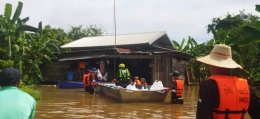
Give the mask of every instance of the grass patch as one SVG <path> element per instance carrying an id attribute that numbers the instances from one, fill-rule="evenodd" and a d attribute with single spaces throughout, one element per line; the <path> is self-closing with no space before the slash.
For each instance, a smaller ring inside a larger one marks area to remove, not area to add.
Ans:
<path id="1" fill-rule="evenodd" d="M 37 90 L 35 89 L 31 86 L 24 85 L 20 85 L 19 88 L 23 91 L 29 94 L 30 95 L 37 101 L 41 100 L 41 93 Z"/>

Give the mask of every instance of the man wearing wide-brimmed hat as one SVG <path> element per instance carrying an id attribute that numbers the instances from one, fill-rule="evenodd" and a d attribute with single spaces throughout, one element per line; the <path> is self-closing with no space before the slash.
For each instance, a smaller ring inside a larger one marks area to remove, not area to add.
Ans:
<path id="1" fill-rule="evenodd" d="M 209 76 L 207 81 L 203 82 L 200 88 L 196 119 L 243 119 L 248 111 L 252 119 L 259 119 L 259 115 L 257 113 L 260 108 L 260 103 L 259 99 L 250 88 L 248 85 L 247 80 L 239 77 L 230 75 L 230 71 L 233 69 L 242 69 L 242 67 L 233 60 L 232 57 L 231 48 L 224 44 L 217 44 L 212 50 L 209 55 L 203 57 L 197 58 L 197 62 L 198 61 L 207 65 L 210 72 L 210 76 Z"/>

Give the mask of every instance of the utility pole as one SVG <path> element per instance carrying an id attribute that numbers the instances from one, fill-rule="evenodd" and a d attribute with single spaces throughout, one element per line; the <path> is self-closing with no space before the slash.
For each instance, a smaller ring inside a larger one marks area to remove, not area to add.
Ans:
<path id="1" fill-rule="evenodd" d="M 116 51 L 117 53 L 116 46 L 116 0 L 114 0 L 114 34 L 115 38 L 114 47 L 114 78 L 116 78 Z"/>

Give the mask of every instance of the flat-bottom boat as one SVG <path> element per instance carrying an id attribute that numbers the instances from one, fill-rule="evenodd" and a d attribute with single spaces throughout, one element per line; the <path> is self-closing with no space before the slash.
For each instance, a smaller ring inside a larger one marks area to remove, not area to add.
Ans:
<path id="1" fill-rule="evenodd" d="M 109 83 L 100 83 L 98 88 L 100 93 L 112 98 L 120 102 L 164 102 L 165 99 L 169 90 L 169 88 L 165 88 L 160 90 L 128 90 L 128 89 L 117 86 L 115 84 Z"/>
<path id="2" fill-rule="evenodd" d="M 64 81 L 60 80 L 59 82 L 58 80 L 58 87 L 63 89 L 74 88 L 83 88 L 84 85 L 83 82 L 73 81 Z"/>

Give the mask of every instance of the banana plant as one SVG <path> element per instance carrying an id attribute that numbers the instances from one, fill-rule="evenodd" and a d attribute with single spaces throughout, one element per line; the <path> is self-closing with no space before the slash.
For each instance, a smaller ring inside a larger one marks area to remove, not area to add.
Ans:
<path id="1" fill-rule="evenodd" d="M 38 80 L 43 79 L 39 66 L 43 63 L 48 62 L 54 57 L 53 52 L 52 54 L 53 49 L 58 49 L 55 45 L 51 44 L 51 39 L 46 40 L 42 36 L 42 23 L 40 22 L 37 28 L 30 26 L 25 23 L 30 19 L 28 17 L 21 19 L 20 16 L 22 11 L 23 3 L 19 2 L 13 16 L 12 13 L 12 5 L 8 3 L 5 6 L 5 10 L 4 15 L 0 15 L 0 60 L 1 58 L 0 64 L 0 68 L 12 65 L 13 66 L 20 69 L 24 77 L 28 77 L 25 82 L 34 82 L 31 80 Z M 32 32 L 25 32 L 30 31 Z"/>
<path id="2" fill-rule="evenodd" d="M 243 32 L 245 32 L 248 36 L 246 40 L 243 40 L 245 41 L 240 43 L 245 45 L 241 45 L 242 47 L 247 45 L 251 43 L 260 43 L 260 21 L 257 21 L 255 24 L 251 25 L 246 25 L 242 28 Z M 259 12 L 260 14 L 260 5 L 256 5 L 256 6 L 255 10 Z"/>
<path id="3" fill-rule="evenodd" d="M 186 45 L 185 43 L 185 39 L 182 40 L 181 45 L 180 45 L 175 41 L 173 41 L 173 47 L 178 51 L 187 53 L 195 57 L 197 57 L 208 53 L 210 49 L 214 46 L 215 42 L 212 40 L 209 41 L 201 44 L 198 44 L 195 39 L 189 36 Z"/>
<path id="4" fill-rule="evenodd" d="M 205 65 L 202 64 L 197 62 L 197 61 L 194 59 L 198 57 L 207 55 L 212 49 L 213 47 L 216 43 L 214 39 L 209 40 L 209 41 L 204 43 L 198 44 L 195 39 L 189 36 L 187 41 L 186 43 L 184 38 L 181 43 L 182 44 L 177 44 L 179 43 L 175 41 L 171 41 L 173 42 L 173 46 L 177 51 L 184 52 L 188 54 L 189 54 L 195 58 L 191 59 L 189 64 L 188 67 L 192 69 L 191 70 L 193 74 L 195 82 L 199 83 L 200 84 L 205 78 L 207 74 L 206 70 L 205 69 Z"/>
<path id="5" fill-rule="evenodd" d="M 30 60 L 24 60 L 24 64 L 28 67 L 25 67 L 26 74 L 33 79 L 35 81 L 27 80 L 23 82 L 28 83 L 34 82 L 33 83 L 44 80 L 40 69 L 40 65 L 44 64 L 49 63 L 55 58 L 55 54 L 54 56 L 53 52 L 59 52 L 59 48 L 51 41 L 54 39 L 45 39 L 45 37 L 42 37 L 41 26 L 42 28 L 42 23 L 40 22 L 38 27 L 38 31 L 40 32 L 34 33 L 25 33 L 25 36 L 27 41 L 26 50 L 25 50 L 23 58 L 28 59 Z"/>
<path id="6" fill-rule="evenodd" d="M 256 5 L 255 8 L 256 6 L 255 10 L 259 12 L 260 12 L 260 5 Z"/>
<path id="7" fill-rule="evenodd" d="M 3 34 L 2 32 L 3 36 L 2 35 L 1 40 L 5 40 L 3 42 L 3 44 L 7 44 L 8 48 L 5 48 L 8 53 L 8 59 L 11 59 L 12 57 L 12 46 L 15 46 L 16 44 L 16 40 L 20 38 L 22 33 L 23 32 L 27 31 L 31 31 L 36 32 L 37 30 L 37 29 L 31 26 L 25 24 L 29 19 L 29 17 L 27 17 L 23 19 L 20 18 L 21 12 L 22 12 L 23 4 L 22 2 L 18 2 L 18 6 L 17 6 L 13 16 L 12 18 L 12 5 L 8 3 L 6 3 L 5 8 L 4 16 L 2 16 L 2 20 L 4 21 L 2 25 L 2 29 L 4 29 Z"/>
<path id="8" fill-rule="evenodd" d="M 255 24 L 249 25 L 245 25 L 242 29 L 243 32 L 248 36 L 246 40 L 243 40 L 245 41 L 240 43 L 244 45 L 240 45 L 247 54 L 249 54 L 254 55 L 248 59 L 250 60 L 245 59 L 241 59 L 245 61 L 242 62 L 250 62 L 250 64 L 245 65 L 247 69 L 248 70 L 245 70 L 248 75 L 251 79 L 251 84 L 254 84 L 254 82 L 260 82 L 260 67 L 259 69 L 260 63 L 259 59 L 260 57 L 260 21 L 258 20 Z M 255 8 L 256 11 L 260 13 L 260 5 L 256 5 Z M 251 46 L 250 47 L 251 50 L 248 50 L 247 46 Z"/>

